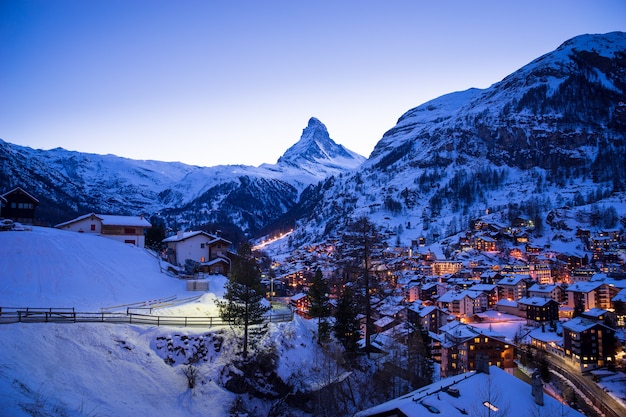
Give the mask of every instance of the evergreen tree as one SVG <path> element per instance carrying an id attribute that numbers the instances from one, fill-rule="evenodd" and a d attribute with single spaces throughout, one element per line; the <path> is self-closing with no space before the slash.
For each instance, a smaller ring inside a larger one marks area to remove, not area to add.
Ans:
<path id="1" fill-rule="evenodd" d="M 374 266 L 372 259 L 374 255 L 379 255 L 382 250 L 382 238 L 377 229 L 375 224 L 370 221 L 367 217 L 361 217 L 348 224 L 346 232 L 342 238 L 344 245 L 344 253 L 342 254 L 347 262 L 346 265 L 350 271 L 356 275 L 356 279 L 355 283 L 358 290 L 357 296 L 360 297 L 362 310 L 365 316 L 366 323 L 365 328 L 365 348 L 368 355 L 371 349 L 371 343 L 370 339 L 374 329 L 372 317 L 371 305 L 373 296 L 377 295 L 379 282 L 377 277 L 372 271 Z"/>
<path id="2" fill-rule="evenodd" d="M 333 327 L 333 331 L 336 338 L 344 347 L 347 356 L 353 357 L 358 350 L 358 343 L 361 337 L 360 324 L 357 315 L 358 307 L 351 286 L 346 286 L 343 291 L 340 297 L 335 314 L 335 322 Z"/>
<path id="3" fill-rule="evenodd" d="M 433 362 L 430 346 L 431 340 L 427 329 L 414 329 L 407 337 L 407 351 L 408 355 L 407 366 L 412 377 L 411 380 L 412 389 L 416 389 L 432 383 L 434 374 Z"/>
<path id="4" fill-rule="evenodd" d="M 318 268 L 315 272 L 307 296 L 310 305 L 309 310 L 310 315 L 318 319 L 318 344 L 328 339 L 329 329 L 326 319 L 330 314 L 330 307 L 328 293 L 328 283 L 324 280 L 321 269 Z"/>
<path id="5" fill-rule="evenodd" d="M 261 285 L 261 274 L 256 261 L 252 256 L 250 247 L 246 244 L 242 246 L 232 261 L 231 270 L 224 297 L 225 301 L 218 302 L 220 316 L 234 325 L 243 326 L 244 333 L 243 340 L 243 357 L 246 358 L 248 353 L 249 327 L 263 323 L 265 313 L 271 308 L 262 303 L 264 291 Z"/>

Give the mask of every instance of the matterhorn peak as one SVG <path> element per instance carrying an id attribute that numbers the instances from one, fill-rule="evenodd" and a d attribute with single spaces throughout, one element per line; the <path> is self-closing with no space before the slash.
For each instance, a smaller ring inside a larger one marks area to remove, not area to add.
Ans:
<path id="1" fill-rule="evenodd" d="M 309 171 L 314 170 L 316 166 L 321 166 L 345 169 L 357 168 L 365 159 L 364 157 L 347 149 L 341 145 L 337 144 L 330 136 L 326 127 L 318 118 L 311 117 L 308 122 L 307 127 L 303 129 L 300 140 L 288 149 L 278 161 L 278 164 L 283 164 L 290 165 L 305 169 Z"/>

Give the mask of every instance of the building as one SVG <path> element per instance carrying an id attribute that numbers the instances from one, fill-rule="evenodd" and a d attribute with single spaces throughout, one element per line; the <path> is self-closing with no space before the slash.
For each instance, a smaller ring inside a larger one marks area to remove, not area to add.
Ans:
<path id="1" fill-rule="evenodd" d="M 418 301 L 410 305 L 407 310 L 407 320 L 414 326 L 421 329 L 425 329 L 433 333 L 437 333 L 441 327 L 447 323 L 449 315 L 448 313 L 435 306 L 424 306 Z"/>
<path id="2" fill-rule="evenodd" d="M 144 248 L 145 244 L 145 233 L 148 228 L 152 227 L 149 221 L 141 216 L 131 216 L 109 215 L 90 213 L 66 222 L 58 224 L 55 227 L 59 229 L 72 231 L 82 233 L 88 233 L 95 234 L 125 243 Z"/>
<path id="3" fill-rule="evenodd" d="M 562 286 L 554 284 L 533 284 L 528 290 L 528 297 L 535 297 L 550 298 L 554 300 L 558 303 L 561 303 L 565 301 L 565 291 Z"/>
<path id="4" fill-rule="evenodd" d="M 563 323 L 563 344 L 565 355 L 571 358 L 574 362 L 578 363 L 583 371 L 605 366 L 615 362 L 616 345 L 615 330 L 605 325 L 589 319 L 581 317 L 577 317 Z"/>
<path id="5" fill-rule="evenodd" d="M 362 411 L 358 412 L 355 417 L 402 417 L 438 415 L 448 417 L 465 417 L 469 415 L 506 415 L 510 417 L 524 417 L 544 415 L 566 415 L 570 417 L 584 417 L 582 414 L 544 393 L 541 379 L 534 376 L 531 385 L 495 366 L 489 366 L 476 371 L 446 378 L 397 398 Z"/>
<path id="6" fill-rule="evenodd" d="M 455 375 L 477 369 L 478 353 L 485 355 L 489 365 L 494 365 L 500 368 L 515 368 L 513 352 L 513 345 L 506 341 L 504 336 L 490 330 L 476 327 L 457 321 L 453 321 L 441 327 L 439 337 L 441 344 L 441 372 L 443 376 Z"/>
<path id="7" fill-rule="evenodd" d="M 206 273 L 228 275 L 230 271 L 229 247 L 233 244 L 230 241 L 203 231 L 192 231 L 188 232 L 179 232 L 175 235 L 167 238 L 162 241 L 166 246 L 164 257 L 170 264 L 182 266 L 186 264 L 188 260 L 198 263 L 201 270 Z"/>
<path id="8" fill-rule="evenodd" d="M 2 217 L 13 220 L 15 222 L 31 225 L 35 223 L 35 211 L 39 203 L 39 200 L 21 188 L 17 187 L 1 195 L 0 204 L 2 207 L 0 210 Z"/>
<path id="9" fill-rule="evenodd" d="M 522 274 L 517 275 L 507 275 L 497 282 L 499 294 L 499 299 L 507 299 L 515 301 L 520 299 L 526 296 L 527 286 L 527 282 L 530 281 L 530 276 Z"/>
<path id="10" fill-rule="evenodd" d="M 550 298 L 540 297 L 524 297 L 518 301 L 518 307 L 521 312 L 526 312 L 525 316 L 528 321 L 543 323 L 550 322 L 557 322 L 559 319 L 559 303 Z"/>

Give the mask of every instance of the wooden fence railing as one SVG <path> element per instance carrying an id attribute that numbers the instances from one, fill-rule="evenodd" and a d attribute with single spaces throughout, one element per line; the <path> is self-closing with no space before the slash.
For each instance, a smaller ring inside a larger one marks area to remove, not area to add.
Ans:
<path id="1" fill-rule="evenodd" d="M 209 327 L 230 325 L 230 322 L 219 317 L 209 317 L 195 316 L 191 317 L 171 316 L 164 316 L 132 313 L 129 308 L 126 313 L 112 312 L 76 312 L 74 308 L 12 308 L 0 307 L 0 324 L 21 323 L 107 323 L 164 326 L 198 326 Z M 293 320 L 293 312 L 288 313 L 267 315 L 266 323 L 288 322 Z"/>

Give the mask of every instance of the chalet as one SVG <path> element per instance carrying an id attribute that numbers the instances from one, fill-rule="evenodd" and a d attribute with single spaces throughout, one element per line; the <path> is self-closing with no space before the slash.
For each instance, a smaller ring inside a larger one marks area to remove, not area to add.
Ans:
<path id="1" fill-rule="evenodd" d="M 489 330 L 454 321 L 441 327 L 439 337 L 441 341 L 441 371 L 443 376 L 449 376 L 477 369 L 477 358 L 479 352 L 488 356 L 489 365 L 494 365 L 501 368 L 514 368 L 513 346 L 505 340 L 504 336 Z"/>
<path id="2" fill-rule="evenodd" d="M 526 295 L 527 287 L 527 282 L 530 281 L 530 275 L 507 275 L 505 276 L 497 282 L 499 293 L 499 299 L 506 298 L 514 301 L 518 300 Z"/>
<path id="3" fill-rule="evenodd" d="M 528 333 L 528 337 L 530 338 L 530 345 L 540 350 L 548 352 L 560 356 L 564 356 L 562 327 L 560 322 L 555 322 L 554 327 L 542 325 Z"/>
<path id="4" fill-rule="evenodd" d="M 565 291 L 563 287 L 559 285 L 553 284 L 543 284 L 539 283 L 531 286 L 528 290 L 528 297 L 537 297 L 550 298 L 554 300 L 558 303 L 561 303 L 565 301 Z"/>
<path id="5" fill-rule="evenodd" d="M 108 238 L 143 248 L 145 245 L 145 231 L 152 226 L 143 216 L 129 216 L 109 215 L 90 213 L 56 225 L 56 228 L 75 232 L 96 234 Z"/>
<path id="6" fill-rule="evenodd" d="M 614 328 L 617 324 L 617 319 L 615 313 L 611 311 L 603 309 L 593 308 L 582 313 L 582 317 L 586 318 L 593 321 L 604 324 L 612 328 Z"/>
<path id="7" fill-rule="evenodd" d="M 438 282 L 428 282 L 422 284 L 419 289 L 419 299 L 425 301 L 435 301 L 441 296 L 446 293 L 446 287 L 444 283 Z"/>
<path id="8" fill-rule="evenodd" d="M 225 239 L 208 233 L 204 231 L 192 231 L 188 232 L 179 232 L 175 235 L 167 238 L 162 241 L 166 246 L 164 256 L 167 261 L 172 264 L 182 266 L 189 260 L 199 263 L 201 269 L 206 273 L 228 275 L 230 272 L 230 262 L 228 250 L 232 243 Z"/>
<path id="9" fill-rule="evenodd" d="M 593 308 L 608 309 L 612 309 L 611 299 L 617 295 L 619 289 L 610 283 L 599 281 L 592 281 L 588 282 L 578 282 L 567 287 L 567 307 L 576 308 L 582 312 Z"/>
<path id="10" fill-rule="evenodd" d="M 475 243 L 475 249 L 479 251 L 488 252 L 494 252 L 498 250 L 498 244 L 497 240 L 485 235 L 481 235 L 476 237 L 474 241 Z"/>
<path id="11" fill-rule="evenodd" d="M 419 302 L 415 302 L 410 305 L 407 310 L 407 320 L 416 327 L 421 329 L 425 329 L 436 334 L 442 326 L 448 322 L 449 314 L 443 310 L 434 306 L 427 306 L 423 305 Z"/>
<path id="12" fill-rule="evenodd" d="M 307 314 L 310 306 L 309 299 L 305 293 L 299 293 L 289 298 L 289 302 L 290 306 L 297 312 L 301 314 Z"/>
<path id="13" fill-rule="evenodd" d="M 521 312 L 525 312 L 526 321 L 543 323 L 548 322 L 557 322 L 559 319 L 559 303 L 550 298 L 540 297 L 524 297 L 518 301 L 518 306 Z"/>
<path id="14" fill-rule="evenodd" d="M 494 284 L 477 284 L 469 288 L 473 291 L 477 291 L 481 292 L 485 294 L 487 298 L 487 308 L 489 309 L 494 308 L 498 300 L 498 287 Z"/>
<path id="15" fill-rule="evenodd" d="M 603 324 L 581 317 L 577 317 L 563 323 L 563 346 L 566 353 L 564 354 L 580 365 L 581 370 L 588 370 L 608 365 L 615 362 L 616 345 L 615 330 Z"/>
<path id="16" fill-rule="evenodd" d="M 39 203 L 37 199 L 21 188 L 17 187 L 1 195 L 0 205 L 3 207 L 0 210 L 1 214 L 4 218 L 14 220 L 12 221 L 30 225 L 35 224 L 35 211 Z"/>
<path id="17" fill-rule="evenodd" d="M 479 312 L 485 311 L 488 303 L 488 299 L 487 295 L 479 291 L 464 290 L 466 291 L 450 291 L 439 297 L 436 303 L 440 309 L 448 310 L 451 314 L 462 317 L 469 317 Z"/>

